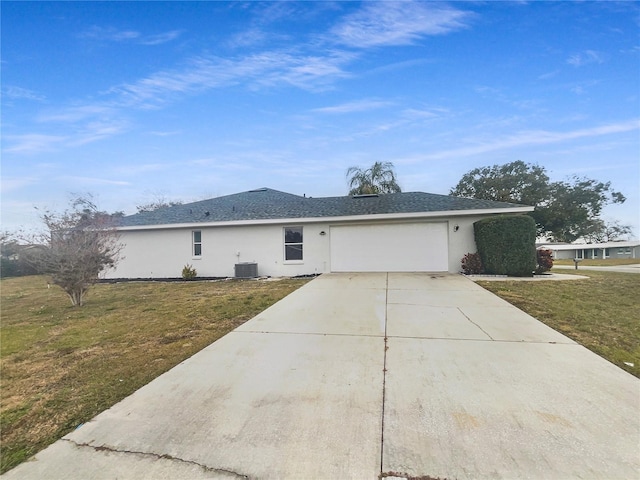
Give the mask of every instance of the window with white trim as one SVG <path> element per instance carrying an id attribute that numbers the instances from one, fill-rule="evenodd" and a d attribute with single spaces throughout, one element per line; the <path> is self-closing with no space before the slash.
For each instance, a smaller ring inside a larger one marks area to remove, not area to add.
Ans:
<path id="1" fill-rule="evenodd" d="M 285 261 L 303 261 L 303 226 L 296 226 L 294 227 L 284 227 L 284 257 Z"/>
<path id="2" fill-rule="evenodd" d="M 202 237 L 200 229 L 195 231 L 192 231 L 192 254 L 194 257 L 198 257 L 202 256 Z"/>

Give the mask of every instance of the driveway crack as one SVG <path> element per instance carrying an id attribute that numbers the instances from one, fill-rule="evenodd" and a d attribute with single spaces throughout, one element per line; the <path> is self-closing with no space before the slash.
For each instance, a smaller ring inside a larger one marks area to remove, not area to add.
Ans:
<path id="1" fill-rule="evenodd" d="M 145 452 L 129 450 L 122 450 L 105 446 L 96 446 L 86 443 L 79 443 L 69 439 L 63 438 L 62 440 L 71 443 L 77 447 L 82 448 L 89 448 L 95 451 L 100 452 L 104 451 L 109 452 L 148 457 L 158 460 L 162 459 L 190 465 L 194 465 L 201 468 L 205 471 L 229 476 L 231 478 L 250 480 L 249 476 L 223 468 L 214 468 L 194 461 L 182 459 L 168 454 L 159 454 L 151 452 Z"/>
<path id="2" fill-rule="evenodd" d="M 472 320 L 458 307 L 458 311 L 460 311 L 465 318 L 479 329 L 493 341 L 495 341 L 495 339 L 479 325 Z"/>

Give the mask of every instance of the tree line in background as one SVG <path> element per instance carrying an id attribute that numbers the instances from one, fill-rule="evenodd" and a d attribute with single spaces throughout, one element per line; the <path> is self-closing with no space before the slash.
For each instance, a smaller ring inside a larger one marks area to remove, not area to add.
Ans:
<path id="1" fill-rule="evenodd" d="M 519 161 L 474 169 L 464 175 L 455 187 L 451 189 L 450 194 L 456 196 L 522 204 L 535 207 L 531 215 L 536 222 L 538 237 L 547 238 L 552 241 L 571 243 L 581 238 L 590 241 L 610 241 L 631 234 L 631 228 L 618 222 L 607 223 L 599 217 L 603 208 L 607 204 L 622 203 L 627 199 L 623 194 L 612 189 L 610 182 L 604 182 L 584 177 L 573 176 L 563 181 L 550 181 L 544 167 Z"/>
<path id="2" fill-rule="evenodd" d="M 579 238 L 592 243 L 612 241 L 631 234 L 631 228 L 616 221 L 606 222 L 599 217 L 605 204 L 623 203 L 626 199 L 622 193 L 613 190 L 611 183 L 575 176 L 563 181 L 551 181 L 544 167 L 518 160 L 507 164 L 473 169 L 464 175 L 455 187 L 449 191 L 454 196 L 521 204 L 535 207 L 531 215 L 536 223 L 538 237 L 546 238 L 552 241 L 571 243 Z M 396 193 L 401 192 L 393 164 L 389 162 L 376 162 L 369 168 L 351 167 L 346 171 L 350 195 Z"/>

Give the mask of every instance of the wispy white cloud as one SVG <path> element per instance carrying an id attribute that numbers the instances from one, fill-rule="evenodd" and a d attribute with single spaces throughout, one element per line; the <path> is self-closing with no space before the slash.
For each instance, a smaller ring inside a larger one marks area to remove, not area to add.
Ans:
<path id="1" fill-rule="evenodd" d="M 80 33 L 77 37 L 82 38 L 102 41 L 121 42 L 132 42 L 150 46 L 162 44 L 173 40 L 179 37 L 183 31 L 179 30 L 174 30 L 158 34 L 148 35 L 144 35 L 140 32 L 133 30 L 120 30 L 113 27 L 101 27 L 95 25 Z"/>
<path id="2" fill-rule="evenodd" d="M 182 133 L 182 130 L 175 130 L 171 131 L 152 131 L 148 132 L 150 135 L 162 137 L 178 135 Z"/>
<path id="3" fill-rule="evenodd" d="M 360 100 L 349 102 L 334 106 L 317 108 L 312 110 L 314 112 L 329 114 L 345 114 L 357 112 L 368 111 L 383 108 L 394 104 L 388 101 L 370 100 L 364 99 L 366 100 Z"/>
<path id="4" fill-rule="evenodd" d="M 421 159 L 444 159 L 465 157 L 512 148 L 557 143 L 583 138 L 594 137 L 640 130 L 640 119 L 633 120 L 564 132 L 556 132 L 544 130 L 537 130 L 523 131 L 510 136 L 502 137 L 490 142 L 485 142 L 426 155 Z"/>
<path id="5" fill-rule="evenodd" d="M 274 88 L 289 86 L 311 91 L 326 90 L 337 80 L 349 76 L 342 68 L 354 58 L 354 54 L 337 51 L 318 55 L 308 55 L 284 51 L 266 52 L 229 59 L 207 56 L 195 57 L 179 68 L 157 72 L 134 82 L 116 86 L 102 93 L 102 99 L 84 104 L 76 104 L 56 110 L 48 109 L 35 118 L 41 124 L 50 124 L 57 129 L 61 123 L 69 125 L 63 135 L 33 133 L 7 137 L 5 152 L 25 154 L 50 151 L 67 146 L 79 146 L 124 132 L 129 127 L 125 117 L 130 115 L 130 109 L 152 109 L 159 108 L 184 96 L 197 94 L 206 90 L 241 84 L 251 89 Z"/>
<path id="6" fill-rule="evenodd" d="M 73 138 L 68 139 L 67 144 L 74 147 L 83 145 L 107 138 L 124 132 L 127 128 L 127 122 L 120 120 L 113 121 L 93 121 L 86 124 L 77 132 Z"/>
<path id="7" fill-rule="evenodd" d="M 67 136 L 39 134 L 21 134 L 19 135 L 10 135 L 5 138 L 5 144 L 9 142 L 9 146 L 2 150 L 6 153 L 29 154 L 45 152 L 55 150 L 69 138 Z"/>
<path id="8" fill-rule="evenodd" d="M 414 43 L 425 36 L 440 35 L 465 28 L 472 15 L 471 12 L 463 11 L 439 2 L 426 2 L 405 1 L 401 2 L 365 2 L 361 10 L 347 16 L 331 30 L 336 42 L 350 47 L 363 48 L 394 45 L 406 45 Z"/>
<path id="9" fill-rule="evenodd" d="M 145 36 L 140 39 L 139 43 L 150 46 L 162 44 L 173 40 L 177 38 L 182 34 L 182 30 L 173 30 L 170 31 L 154 35 Z"/>
<path id="10" fill-rule="evenodd" d="M 31 134 L 9 135 L 5 137 L 3 152 L 15 154 L 33 154 L 54 151 L 66 147 L 75 147 L 83 145 L 121 133 L 126 129 L 126 123 L 123 121 L 103 122 L 99 121 L 93 121 L 81 126 L 71 133 L 63 135 L 43 134 Z"/>
<path id="11" fill-rule="evenodd" d="M 55 122 L 73 123 L 88 119 L 99 117 L 106 117 L 117 113 L 117 110 L 112 106 L 102 103 L 98 104 L 92 104 L 72 106 L 55 111 L 51 110 L 45 111 L 37 116 L 37 121 L 42 123 Z"/>
<path id="12" fill-rule="evenodd" d="M 3 97 L 10 99 L 22 99 L 36 101 L 41 101 L 46 100 L 44 96 L 32 90 L 16 86 L 6 85 L 2 87 L 1 93 Z"/>
<path id="13" fill-rule="evenodd" d="M 578 53 L 571 56 L 567 59 L 567 63 L 575 67 L 579 67 L 594 63 L 600 64 L 604 62 L 604 58 L 599 52 L 592 50 L 585 50 L 584 52 Z"/>
<path id="14" fill-rule="evenodd" d="M 540 80 L 547 80 L 556 77 L 560 72 L 560 70 L 555 70 L 539 75 L 538 78 Z"/>
<path id="15" fill-rule="evenodd" d="M 141 36 L 140 32 L 129 30 L 119 30 L 113 27 L 102 27 L 94 25 L 79 34 L 78 37 L 105 41 L 113 41 L 118 42 L 135 39 L 139 38 Z"/>
<path id="16" fill-rule="evenodd" d="M 238 33 L 234 35 L 229 39 L 227 43 L 230 47 L 235 48 L 245 48 L 264 43 L 267 38 L 266 32 L 259 28 L 254 27 L 242 32 Z"/>
<path id="17" fill-rule="evenodd" d="M 154 172 L 166 170 L 171 168 L 175 165 L 164 163 L 146 163 L 144 164 L 129 164 L 120 166 L 114 169 L 115 172 L 121 175 L 130 176 L 135 176 L 139 174 L 144 173 Z"/>
<path id="18" fill-rule="evenodd" d="M 76 185 L 80 188 L 90 185 L 105 185 L 128 186 L 132 184 L 126 181 L 92 177 L 78 176 L 62 176 L 58 178 L 59 180 L 72 183 Z"/>
<path id="19" fill-rule="evenodd" d="M 403 117 L 413 120 L 428 119 L 439 117 L 448 114 L 450 110 L 443 108 L 417 109 L 416 108 L 409 108 L 402 111 Z"/>
<path id="20" fill-rule="evenodd" d="M 4 175 L 0 178 L 0 182 L 2 190 L 5 194 L 34 184 L 38 182 L 38 179 L 30 176 L 26 177 L 8 177 Z"/>
<path id="21" fill-rule="evenodd" d="M 182 68 L 158 72 L 133 83 L 119 85 L 108 92 L 117 96 L 115 101 L 123 105 L 151 108 L 164 104 L 178 94 L 182 95 L 195 93 L 209 89 L 223 87 L 242 83 L 247 84 L 256 89 L 262 86 L 275 86 L 292 85 L 302 89 L 313 90 L 325 88 L 338 78 L 347 76 L 342 67 L 353 56 L 339 52 L 322 56 L 301 55 L 285 52 L 265 52 L 234 59 L 226 59 L 215 57 L 197 57 L 192 59 Z"/>

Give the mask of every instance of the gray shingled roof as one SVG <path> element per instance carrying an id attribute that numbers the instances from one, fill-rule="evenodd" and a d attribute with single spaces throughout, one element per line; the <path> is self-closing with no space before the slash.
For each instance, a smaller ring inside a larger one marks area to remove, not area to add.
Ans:
<path id="1" fill-rule="evenodd" d="M 366 196 L 359 198 L 350 196 L 313 198 L 300 196 L 265 188 L 249 191 L 186 204 L 173 206 L 123 217 L 119 226 L 143 226 L 185 223 L 200 223 L 253 220 L 311 218 L 403 213 L 436 212 L 511 208 L 524 206 L 516 204 L 417 192 L 386 194 L 378 196 Z"/>

